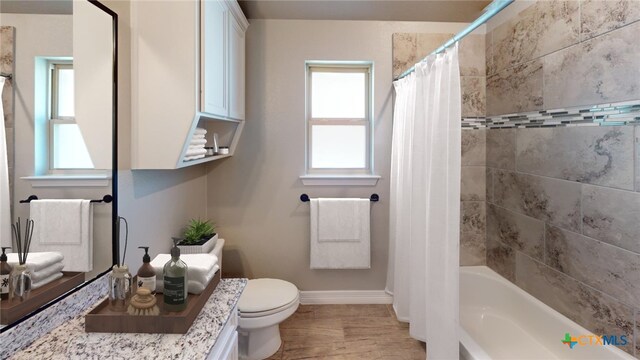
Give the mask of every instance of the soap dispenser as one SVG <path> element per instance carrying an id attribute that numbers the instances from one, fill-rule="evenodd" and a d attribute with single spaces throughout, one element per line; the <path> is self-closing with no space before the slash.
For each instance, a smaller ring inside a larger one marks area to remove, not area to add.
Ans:
<path id="1" fill-rule="evenodd" d="M 180 250 L 177 245 L 180 239 L 174 238 L 174 246 L 171 250 L 171 260 L 166 263 L 163 269 L 164 292 L 163 290 L 164 308 L 165 310 L 171 312 L 178 312 L 186 310 L 188 289 L 187 266 L 180 258 Z"/>
<path id="2" fill-rule="evenodd" d="M 149 247 L 141 246 L 140 245 L 139 249 L 144 249 L 145 253 L 143 256 L 143 265 L 139 269 L 137 273 L 137 288 L 145 288 L 149 290 L 151 294 L 156 294 L 156 274 L 154 268 L 150 264 L 151 259 L 148 253 Z"/>
<path id="3" fill-rule="evenodd" d="M 12 249 L 9 247 L 2 247 L 2 253 L 0 256 L 0 299 L 5 300 L 9 300 L 10 288 L 10 276 L 12 268 L 7 262 L 7 257 L 5 253 L 5 249 Z"/>

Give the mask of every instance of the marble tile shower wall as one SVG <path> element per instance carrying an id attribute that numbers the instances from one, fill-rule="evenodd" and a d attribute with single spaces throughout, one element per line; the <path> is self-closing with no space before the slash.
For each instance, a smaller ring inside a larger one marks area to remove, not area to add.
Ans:
<path id="1" fill-rule="evenodd" d="M 488 265 L 523 289 L 594 333 L 624 335 L 633 341 L 622 348 L 640 359 L 640 215 L 640 126 L 616 126 L 486 129 L 486 253 Z M 487 34 L 487 116 L 620 102 L 640 99 L 640 41 L 636 38 L 640 30 L 640 1 L 538 1 Z"/>
<path id="2" fill-rule="evenodd" d="M 461 206 L 460 261 L 462 265 L 484 265 L 486 257 L 485 234 L 486 210 L 485 193 L 486 183 L 485 129 L 480 130 L 466 130 L 462 132 Z M 459 50 L 462 96 L 462 117 L 467 118 L 485 118 L 485 99 L 486 80 L 485 71 L 485 35 L 474 35 L 467 37 L 461 41 Z M 454 34 L 395 33 L 393 37 L 393 73 L 395 78 L 451 38 Z"/>
<path id="3" fill-rule="evenodd" d="M 569 1 L 537 1 L 532 5 L 486 34 L 487 116 L 588 105 L 640 99 L 640 87 L 637 81 L 640 76 L 640 42 L 637 38 L 640 28 L 640 0 L 573 0 Z"/>
<path id="4" fill-rule="evenodd" d="M 1 90 L 1 99 L 3 106 L 4 115 L 3 124 L 5 131 L 8 161 L 9 173 L 10 193 L 13 194 L 14 150 L 14 118 L 13 114 L 14 104 L 13 106 L 14 98 L 13 83 L 10 81 L 6 81 L 3 90 Z M 14 74 L 15 35 L 15 28 L 8 26 L 0 26 L 0 72 L 6 74 Z M 11 207 L 14 207 L 12 202 Z"/>

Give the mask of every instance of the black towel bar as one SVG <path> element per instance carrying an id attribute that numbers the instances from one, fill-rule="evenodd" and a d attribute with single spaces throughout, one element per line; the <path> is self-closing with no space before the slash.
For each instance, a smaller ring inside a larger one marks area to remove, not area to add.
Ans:
<path id="1" fill-rule="evenodd" d="M 113 201 L 113 197 L 110 195 L 105 195 L 102 199 L 96 200 L 92 200 L 89 202 L 94 203 L 110 203 Z M 30 195 L 27 199 L 18 201 L 21 203 L 29 203 L 33 200 L 38 200 L 38 197 L 35 195 Z"/>
<path id="2" fill-rule="evenodd" d="M 370 196 L 370 200 L 371 202 L 375 202 L 379 201 L 379 195 L 374 193 Z M 307 194 L 303 194 L 300 196 L 300 200 L 303 202 L 309 202 L 310 200 L 309 196 Z"/>

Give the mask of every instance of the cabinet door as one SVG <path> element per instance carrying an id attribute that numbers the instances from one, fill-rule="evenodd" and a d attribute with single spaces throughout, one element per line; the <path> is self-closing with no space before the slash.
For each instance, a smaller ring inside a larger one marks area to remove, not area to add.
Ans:
<path id="1" fill-rule="evenodd" d="M 229 14 L 229 65 L 230 83 L 229 87 L 230 103 L 230 117 L 237 120 L 245 120 L 245 32 L 233 15 Z"/>
<path id="2" fill-rule="evenodd" d="M 202 37 L 201 42 L 202 46 L 201 57 L 201 102 L 200 111 L 206 113 L 223 117 L 229 117 L 229 112 L 228 85 L 229 81 L 227 73 L 228 63 L 228 45 L 229 13 L 225 4 L 219 0 L 204 0 L 202 3 Z"/>

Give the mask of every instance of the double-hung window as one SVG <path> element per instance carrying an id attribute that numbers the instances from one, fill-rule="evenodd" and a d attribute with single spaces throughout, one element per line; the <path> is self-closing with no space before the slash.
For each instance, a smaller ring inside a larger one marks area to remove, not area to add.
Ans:
<path id="1" fill-rule="evenodd" d="M 373 173 L 372 160 L 372 138 L 371 134 L 372 120 L 372 63 L 307 63 L 306 115 L 307 127 L 307 176 L 330 176 L 343 177 L 369 175 Z"/>
<path id="2" fill-rule="evenodd" d="M 80 130 L 75 120 L 74 87 L 74 73 L 72 61 L 49 61 L 49 125 L 48 129 L 49 137 L 49 167 L 50 173 L 69 172 L 70 170 L 93 169 L 93 164 Z"/>

